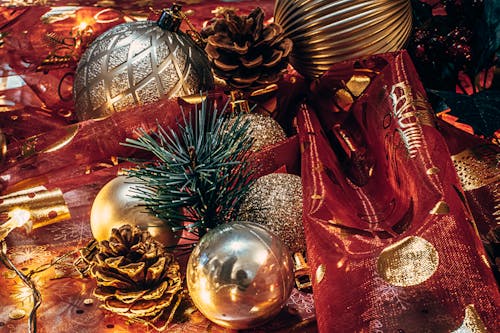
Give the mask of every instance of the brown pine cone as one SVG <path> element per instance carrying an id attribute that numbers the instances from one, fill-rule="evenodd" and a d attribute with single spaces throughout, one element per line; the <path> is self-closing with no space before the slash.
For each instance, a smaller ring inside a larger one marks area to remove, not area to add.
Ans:
<path id="1" fill-rule="evenodd" d="M 212 63 L 214 75 L 223 80 L 232 88 L 250 91 L 265 87 L 278 81 L 282 73 L 286 69 L 288 62 L 288 56 L 292 48 L 292 40 L 283 37 L 283 29 L 278 25 L 274 23 L 264 26 L 264 12 L 258 7 L 247 16 L 239 16 L 232 10 L 225 11 L 222 18 L 218 18 L 201 31 L 201 35 L 207 42 L 205 50 Z"/>
<path id="2" fill-rule="evenodd" d="M 129 225 L 125 225 L 117 229 L 113 229 L 110 239 L 102 241 L 99 245 L 99 252 L 96 256 L 89 273 L 97 280 L 97 287 L 94 292 L 95 296 L 103 302 L 103 307 L 111 311 L 130 318 L 138 318 L 158 316 L 173 302 L 174 298 L 182 289 L 182 282 L 178 264 L 171 253 L 165 251 L 160 243 L 154 240 L 148 232 Z"/>

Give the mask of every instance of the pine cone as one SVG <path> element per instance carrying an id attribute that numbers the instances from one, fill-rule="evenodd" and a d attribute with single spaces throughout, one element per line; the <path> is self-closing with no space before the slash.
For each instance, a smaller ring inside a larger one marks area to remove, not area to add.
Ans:
<path id="1" fill-rule="evenodd" d="M 207 42 L 205 49 L 211 62 L 215 76 L 223 80 L 229 85 L 234 88 L 249 91 L 258 89 L 277 82 L 288 63 L 287 58 L 292 48 L 292 40 L 283 37 L 283 29 L 278 25 L 274 23 L 264 26 L 264 14 L 261 8 L 256 8 L 247 16 L 237 16 L 233 10 L 225 11 L 222 18 L 215 19 L 211 24 L 201 31 L 201 35 Z"/>
<path id="2" fill-rule="evenodd" d="M 117 229 L 113 229 L 110 239 L 102 241 L 99 245 L 99 252 L 96 256 L 92 265 L 91 274 L 97 281 L 97 287 L 94 292 L 95 296 L 103 302 L 103 307 L 111 311 L 130 318 L 149 317 L 160 315 L 172 302 L 177 293 L 182 290 L 179 266 L 172 254 L 165 251 L 160 243 L 154 240 L 148 232 L 129 225 L 125 225 Z"/>

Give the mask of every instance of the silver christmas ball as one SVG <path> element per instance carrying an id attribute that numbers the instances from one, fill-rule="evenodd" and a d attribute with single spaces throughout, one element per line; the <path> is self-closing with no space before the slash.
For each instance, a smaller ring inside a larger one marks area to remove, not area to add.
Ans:
<path id="1" fill-rule="evenodd" d="M 302 210 L 303 206 L 302 197 L 302 188 L 301 177 L 293 174 L 278 173 L 274 173 L 258 178 L 252 185 L 242 201 L 238 214 L 237 219 L 244 221 L 252 221 L 263 225 L 279 237 L 288 247 L 292 253 L 305 251 L 306 247 L 304 231 L 302 221 Z"/>
<path id="2" fill-rule="evenodd" d="M 156 22 L 150 21 L 123 23 L 112 28 L 101 35 L 90 45 L 81 58 L 78 64 L 74 85 L 75 113 L 79 120 L 104 117 L 134 105 L 144 105 L 161 99 L 194 94 L 213 88 L 213 79 L 209 63 L 203 51 L 185 34 L 161 29 Z"/>
<path id="3" fill-rule="evenodd" d="M 286 139 L 286 135 L 283 128 L 281 126 L 276 120 L 268 116 L 251 113 L 240 114 L 240 123 L 248 121 L 249 123 L 248 134 L 255 140 L 250 151 L 257 152 L 266 147 L 277 143 Z M 231 125 L 235 122 L 236 117 L 232 117 L 229 121 Z"/>
<path id="4" fill-rule="evenodd" d="M 92 205 L 90 220 L 91 230 L 94 237 L 98 242 L 109 238 L 113 228 L 118 228 L 124 224 L 128 224 L 139 227 L 141 229 L 149 231 L 152 237 L 166 246 L 174 246 L 179 240 L 178 235 L 171 230 L 162 220 L 150 214 L 144 206 L 140 206 L 145 203 L 139 199 L 134 197 L 138 189 L 143 183 L 140 179 L 124 176 L 118 176 L 104 185 L 98 193 Z"/>
<path id="5" fill-rule="evenodd" d="M 213 229 L 203 236 L 190 256 L 187 268 L 186 276 L 189 293 L 194 303 L 201 313 L 216 324 L 233 329 L 244 329 L 258 326 L 271 319 L 282 309 L 289 297 L 293 287 L 293 265 L 291 256 L 286 247 L 279 239 L 262 226 L 254 223 L 249 222 L 225 224 Z"/>
<path id="6" fill-rule="evenodd" d="M 293 42 L 293 48 L 290 57 L 290 62 L 298 72 L 307 77 L 314 78 L 319 77 L 335 63 L 341 61 L 379 53 L 383 53 L 398 50 L 404 47 L 412 29 L 412 9 L 410 0 L 357 0 L 343 1 L 321 0 L 300 1 L 292 0 L 276 0 L 274 14 L 274 22 L 282 26 L 285 38 L 290 38 Z"/>

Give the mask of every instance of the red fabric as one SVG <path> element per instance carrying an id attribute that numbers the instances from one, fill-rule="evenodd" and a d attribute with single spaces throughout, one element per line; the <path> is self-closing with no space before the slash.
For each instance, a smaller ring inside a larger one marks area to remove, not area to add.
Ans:
<path id="1" fill-rule="evenodd" d="M 318 83 L 311 99 L 316 105 L 316 109 L 304 105 L 298 116 L 299 137 L 304 150 L 302 157 L 302 173 L 304 196 L 304 220 L 309 260 L 313 274 L 313 286 L 319 332 L 441 332 L 457 330 L 464 322 L 465 308 L 472 303 L 484 324 L 492 333 L 500 330 L 497 314 L 500 296 L 490 268 L 485 261 L 485 252 L 474 230 L 472 218 L 458 194 L 462 191 L 445 142 L 439 131 L 422 120 L 422 110 L 425 93 L 406 51 L 390 54 L 370 57 L 368 61 L 346 62 L 335 65 Z M 382 251 L 392 244 L 408 236 L 417 236 L 431 243 L 438 253 L 439 263 L 436 271 L 425 281 L 419 284 L 405 287 L 393 285 L 382 278 L 377 268 L 377 261 Z M 348 114 L 333 112 L 334 108 L 329 98 L 325 98 L 324 92 L 346 82 L 358 69 L 368 69 L 377 73 L 362 96 L 357 99 Z M 367 151 L 363 162 L 374 168 L 366 180 L 349 172 L 349 164 L 336 147 L 331 128 L 338 123 L 352 136 L 358 150 Z M 450 213 L 438 215 L 429 214 L 438 201 L 446 201 Z M 410 144 L 406 147 L 400 134 L 404 128 L 413 128 Z M 314 275 L 320 265 L 325 269 L 324 279 Z M 440 171 L 429 174 L 428 170 L 434 167 Z M 365 183 L 359 186 L 354 183 L 361 181 Z"/>

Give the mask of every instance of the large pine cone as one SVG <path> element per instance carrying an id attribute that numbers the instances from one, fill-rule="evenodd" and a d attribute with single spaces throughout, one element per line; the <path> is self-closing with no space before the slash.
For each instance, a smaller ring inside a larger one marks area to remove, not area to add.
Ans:
<path id="1" fill-rule="evenodd" d="M 224 11 L 222 18 L 215 19 L 211 24 L 201 31 L 201 35 L 207 42 L 205 50 L 212 63 L 214 74 L 233 88 L 248 91 L 255 90 L 277 82 L 288 63 L 287 58 L 292 48 L 292 40 L 283 37 L 283 29 L 278 25 L 274 23 L 264 26 L 264 14 L 261 8 L 256 8 L 247 16 L 237 16 L 233 10 Z"/>
<path id="2" fill-rule="evenodd" d="M 154 240 L 148 232 L 129 225 L 125 225 L 117 229 L 113 229 L 110 239 L 102 241 L 99 245 L 99 252 L 96 256 L 90 271 L 92 276 L 97 280 L 97 287 L 93 294 L 103 302 L 103 307 L 118 314 L 133 318 L 150 317 L 161 315 L 164 310 L 169 307 L 177 294 L 182 289 L 179 265 L 172 254 L 165 251 L 160 243 Z"/>

